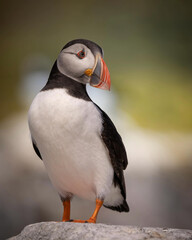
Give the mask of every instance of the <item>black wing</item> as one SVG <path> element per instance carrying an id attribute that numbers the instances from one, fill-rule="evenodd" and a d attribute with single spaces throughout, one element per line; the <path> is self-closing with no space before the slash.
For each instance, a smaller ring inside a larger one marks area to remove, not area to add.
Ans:
<path id="1" fill-rule="evenodd" d="M 39 150 L 34 140 L 32 138 L 32 141 L 33 147 L 36 153 L 41 160 L 43 160 Z"/>
<path id="2" fill-rule="evenodd" d="M 117 131 L 113 123 L 106 113 L 96 105 L 100 111 L 102 116 L 103 123 L 103 127 L 102 131 L 101 136 L 109 152 L 109 154 L 114 171 L 114 185 L 118 184 L 119 185 L 121 190 L 121 194 L 123 195 L 124 199 L 126 199 L 126 193 L 125 182 L 123 172 L 126 168 L 128 164 L 128 161 L 126 151 L 121 137 Z"/>

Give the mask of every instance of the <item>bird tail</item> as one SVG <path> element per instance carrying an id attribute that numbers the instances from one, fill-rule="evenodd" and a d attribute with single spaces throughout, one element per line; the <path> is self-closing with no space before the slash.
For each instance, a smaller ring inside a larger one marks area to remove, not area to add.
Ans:
<path id="1" fill-rule="evenodd" d="M 104 204 L 103 206 L 112 210 L 120 212 L 129 212 L 129 210 L 130 210 L 128 205 L 125 199 L 124 199 L 122 204 L 115 206 L 106 205 Z"/>

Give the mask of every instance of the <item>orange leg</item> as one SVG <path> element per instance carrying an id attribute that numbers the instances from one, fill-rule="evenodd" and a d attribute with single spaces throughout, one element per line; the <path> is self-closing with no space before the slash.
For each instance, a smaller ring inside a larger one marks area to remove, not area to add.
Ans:
<path id="1" fill-rule="evenodd" d="M 99 211 L 103 204 L 103 201 L 99 199 L 96 199 L 96 206 L 94 211 L 91 217 L 87 220 L 71 220 L 72 222 L 85 223 L 96 223 L 96 219 Z"/>
<path id="2" fill-rule="evenodd" d="M 63 201 L 63 206 L 64 208 L 62 221 L 65 222 L 70 220 L 70 200 L 68 199 Z"/>

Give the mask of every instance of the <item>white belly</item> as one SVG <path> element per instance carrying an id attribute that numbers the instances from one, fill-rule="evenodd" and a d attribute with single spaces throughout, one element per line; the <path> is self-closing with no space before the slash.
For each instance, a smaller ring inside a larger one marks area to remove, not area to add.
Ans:
<path id="1" fill-rule="evenodd" d="M 67 192 L 89 199 L 95 199 L 95 197 L 105 197 L 110 190 L 113 177 L 113 170 L 109 159 L 108 152 L 100 137 L 102 125 L 102 120 L 98 111 L 92 102 L 90 102 L 75 98 L 67 94 L 64 89 L 55 89 L 41 92 L 37 95 L 32 104 L 29 111 L 29 125 L 32 137 L 35 141 L 41 154 L 49 176 L 53 184 L 61 195 L 64 196 Z"/>

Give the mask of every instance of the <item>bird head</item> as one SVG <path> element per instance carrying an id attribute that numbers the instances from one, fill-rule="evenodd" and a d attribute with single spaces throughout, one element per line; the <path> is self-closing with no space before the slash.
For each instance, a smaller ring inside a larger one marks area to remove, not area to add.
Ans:
<path id="1" fill-rule="evenodd" d="M 57 59 L 57 67 L 59 72 L 76 81 L 84 84 L 88 83 L 92 86 L 98 88 L 106 90 L 110 90 L 110 76 L 109 71 L 103 59 L 103 52 L 101 48 L 95 43 L 91 41 L 82 39 L 78 39 L 70 42 L 66 44 L 60 53 Z"/>

